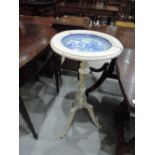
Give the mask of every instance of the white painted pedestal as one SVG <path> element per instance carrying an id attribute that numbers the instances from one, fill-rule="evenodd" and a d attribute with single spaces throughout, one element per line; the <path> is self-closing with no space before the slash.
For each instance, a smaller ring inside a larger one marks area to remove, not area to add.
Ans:
<path id="1" fill-rule="evenodd" d="M 88 104 L 87 101 L 85 93 L 86 88 L 85 83 L 86 78 L 90 71 L 88 64 L 88 62 L 86 61 L 82 61 L 80 64 L 79 72 L 80 76 L 80 83 L 79 87 L 75 100 L 73 102 L 73 106 L 70 110 L 68 117 L 68 121 L 64 131 L 62 135 L 61 134 L 60 138 L 63 138 L 66 134 L 71 126 L 71 124 L 75 115 L 76 111 L 83 108 L 87 109 L 90 116 L 95 125 L 99 128 L 100 127 L 98 121 L 95 117 L 95 116 L 92 105 Z"/>

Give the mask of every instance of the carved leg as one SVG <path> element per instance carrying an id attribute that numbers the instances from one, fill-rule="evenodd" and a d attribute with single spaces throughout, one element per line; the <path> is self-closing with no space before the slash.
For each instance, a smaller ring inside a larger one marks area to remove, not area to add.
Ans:
<path id="1" fill-rule="evenodd" d="M 79 108 L 78 106 L 75 106 L 71 108 L 68 116 L 68 122 L 64 130 L 64 131 L 60 137 L 61 139 L 65 136 L 69 129 L 71 125 L 76 112 Z"/>
<path id="2" fill-rule="evenodd" d="M 109 66 L 108 68 L 108 64 L 107 64 L 100 69 L 96 70 L 98 71 L 96 72 L 104 70 L 103 71 L 103 72 L 99 79 L 97 80 L 99 81 L 95 81 L 97 82 L 90 87 L 86 89 L 86 96 L 88 96 L 90 92 L 94 91 L 94 90 L 100 86 L 105 80 L 107 77 L 111 76 L 114 70 L 116 58 L 115 59 L 111 59 L 113 60 L 111 61 Z M 91 69 L 93 72 L 92 68 Z"/>
<path id="3" fill-rule="evenodd" d="M 62 135 L 60 137 L 61 139 L 65 136 L 69 129 L 73 120 L 75 114 L 78 109 L 86 108 L 87 109 L 90 116 L 95 125 L 99 128 L 100 128 L 99 123 L 98 125 L 98 120 L 97 122 L 95 116 L 92 105 L 89 105 L 87 102 L 86 96 L 85 93 L 86 88 L 85 85 L 86 76 L 90 71 L 89 67 L 87 62 L 81 62 L 80 65 L 79 73 L 80 77 L 80 83 L 78 92 L 76 97 L 73 103 L 73 107 L 71 109 L 69 113 L 67 126 L 66 126 L 64 131 Z"/>
<path id="4" fill-rule="evenodd" d="M 95 117 L 94 110 L 93 111 L 93 106 L 87 103 L 86 105 L 85 103 L 85 108 L 87 109 L 90 116 L 95 125 L 99 128 L 101 127 Z"/>
<path id="5" fill-rule="evenodd" d="M 90 67 L 91 72 L 100 72 L 106 70 L 107 70 L 107 69 L 109 65 L 109 63 L 105 63 L 102 67 L 97 69 L 97 68 Z"/>

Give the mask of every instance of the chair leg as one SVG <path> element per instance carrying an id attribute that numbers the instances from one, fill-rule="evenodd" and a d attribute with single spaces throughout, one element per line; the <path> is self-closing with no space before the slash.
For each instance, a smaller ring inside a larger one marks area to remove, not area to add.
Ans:
<path id="1" fill-rule="evenodd" d="M 34 138 L 37 140 L 38 138 L 38 136 L 34 128 L 29 116 L 23 101 L 21 97 L 19 95 L 20 104 L 19 105 L 19 109 L 20 113 L 25 121 L 28 127 L 32 133 Z"/>

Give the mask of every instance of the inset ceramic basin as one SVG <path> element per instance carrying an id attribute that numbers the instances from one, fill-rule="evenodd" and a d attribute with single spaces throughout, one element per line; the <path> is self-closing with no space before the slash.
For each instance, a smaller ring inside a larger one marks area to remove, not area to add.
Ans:
<path id="1" fill-rule="evenodd" d="M 85 60 L 94 60 L 111 59 L 116 57 L 122 53 L 123 47 L 119 40 L 109 35 L 99 32 L 88 30 L 72 30 L 68 31 L 64 31 L 57 34 L 51 39 L 50 44 L 52 48 L 54 51 L 62 56 L 72 59 L 84 61 Z"/>

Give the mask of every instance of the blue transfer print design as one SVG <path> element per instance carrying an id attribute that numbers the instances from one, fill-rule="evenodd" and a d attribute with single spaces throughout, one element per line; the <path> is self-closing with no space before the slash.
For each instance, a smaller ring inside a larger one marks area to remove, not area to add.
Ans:
<path id="1" fill-rule="evenodd" d="M 111 42 L 104 38 L 99 36 L 88 34 L 71 34 L 69 35 L 64 37 L 61 41 L 64 46 L 70 49 L 75 50 L 82 52 L 98 52 L 106 50 L 112 47 L 112 46 Z"/>

